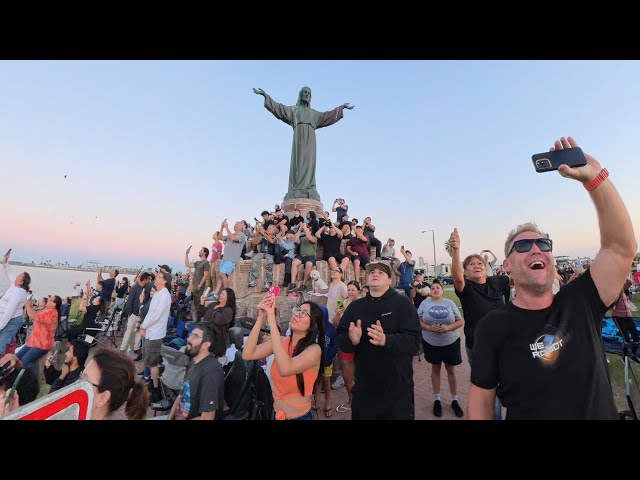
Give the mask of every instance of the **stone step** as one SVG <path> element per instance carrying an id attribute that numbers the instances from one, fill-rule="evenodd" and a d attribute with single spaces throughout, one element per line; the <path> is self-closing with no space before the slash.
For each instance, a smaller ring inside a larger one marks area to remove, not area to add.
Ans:
<path id="1" fill-rule="evenodd" d="M 265 272 L 264 261 L 261 261 L 257 269 L 257 278 L 255 287 L 248 287 L 251 260 L 244 260 L 239 262 L 229 278 L 229 287 L 234 290 L 237 299 L 242 299 L 254 294 L 260 294 L 265 278 Z M 318 260 L 314 268 L 319 272 L 321 278 L 328 284 L 331 282 L 330 278 L 328 261 Z M 283 285 L 284 277 L 285 264 L 273 264 L 273 285 Z M 347 283 L 355 278 L 353 263 L 349 262 L 345 272 L 344 282 Z M 304 269 L 302 265 L 298 269 L 297 282 L 302 282 L 304 275 Z M 357 280 L 363 285 L 365 280 L 365 271 L 361 267 L 360 278 Z M 394 287 L 398 284 L 395 272 L 392 272 L 392 281 L 391 286 Z M 385 260 L 378 261 L 390 265 L 390 261 Z M 218 264 L 211 268 L 219 268 Z"/>

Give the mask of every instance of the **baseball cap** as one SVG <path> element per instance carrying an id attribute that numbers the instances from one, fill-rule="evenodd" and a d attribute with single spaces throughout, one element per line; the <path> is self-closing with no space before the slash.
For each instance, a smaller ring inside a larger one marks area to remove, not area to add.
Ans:
<path id="1" fill-rule="evenodd" d="M 163 269 L 170 274 L 172 273 L 172 270 L 168 265 L 164 264 L 162 265 L 158 265 L 158 267 Z"/>
<path id="2" fill-rule="evenodd" d="M 381 262 L 373 262 L 375 263 L 370 263 L 366 265 L 366 272 L 369 273 L 374 269 L 378 269 L 384 272 L 390 277 L 392 276 L 390 267 L 386 264 Z"/>

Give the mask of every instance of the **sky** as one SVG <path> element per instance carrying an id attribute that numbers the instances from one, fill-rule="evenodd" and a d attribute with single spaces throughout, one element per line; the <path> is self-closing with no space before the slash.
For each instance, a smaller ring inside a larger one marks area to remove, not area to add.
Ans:
<path id="1" fill-rule="evenodd" d="M 596 214 L 588 194 L 579 183 L 552 173 L 536 174 L 530 156 L 545 151 L 561 136 L 573 136 L 582 148 L 606 166 L 634 221 L 636 237 L 640 238 L 640 192 L 638 185 L 640 138 L 640 61 L 0 61 L 0 249 L 13 248 L 12 261 L 51 260 L 78 264 L 89 260 L 129 266 L 166 264 L 184 270 L 184 250 L 193 244 L 192 258 L 201 246 L 211 247 L 211 236 L 225 218 L 250 220 L 282 201 L 287 189 L 293 130 L 263 108 L 263 97 L 253 94 L 252 87 L 262 87 L 275 101 L 292 106 L 302 86 L 312 88 L 312 108 L 324 112 L 347 102 L 356 106 L 336 124 L 317 131 L 317 187 L 326 210 L 338 196 L 346 199 L 352 219 L 370 216 L 383 245 L 389 236 L 429 263 L 433 260 L 433 235 L 422 230 L 434 230 L 437 264 L 451 262 L 443 246 L 455 226 L 460 232 L 463 256 L 490 248 L 502 264 L 505 236 L 518 224 L 534 220 L 554 239 L 554 255 L 595 256 L 600 244 Z"/>

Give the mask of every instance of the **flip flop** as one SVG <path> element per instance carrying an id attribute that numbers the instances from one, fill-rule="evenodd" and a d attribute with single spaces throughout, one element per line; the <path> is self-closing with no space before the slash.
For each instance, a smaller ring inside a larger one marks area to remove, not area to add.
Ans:
<path id="1" fill-rule="evenodd" d="M 325 416 L 325 418 L 329 418 L 333 416 L 333 410 L 330 406 L 329 408 L 325 408 L 324 412 Z"/>
<path id="2" fill-rule="evenodd" d="M 351 407 L 345 405 L 347 404 L 345 403 L 343 404 L 342 404 L 337 407 L 336 406 L 336 411 L 340 413 L 346 413 L 346 412 L 351 410 Z"/>

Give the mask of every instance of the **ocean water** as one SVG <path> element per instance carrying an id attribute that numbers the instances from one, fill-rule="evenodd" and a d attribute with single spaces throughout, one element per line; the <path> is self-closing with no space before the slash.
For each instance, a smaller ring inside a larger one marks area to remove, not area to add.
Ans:
<path id="1" fill-rule="evenodd" d="M 11 265 L 11 268 L 18 274 L 24 271 L 28 272 L 31 277 L 31 284 L 30 286 L 35 298 L 43 297 L 50 294 L 57 295 L 63 298 L 72 295 L 74 283 L 79 282 L 84 292 L 87 280 L 91 280 L 91 286 L 95 287 L 97 280 L 97 272 L 69 270 L 62 270 L 27 266 Z M 4 272 L 4 270 L 0 265 L 0 296 L 10 287 L 8 279 Z M 130 275 L 122 274 L 117 277 L 117 281 L 121 280 L 123 277 L 127 277 L 131 283 L 135 275 Z M 106 272 L 102 274 L 104 279 L 108 278 L 109 274 Z"/>

